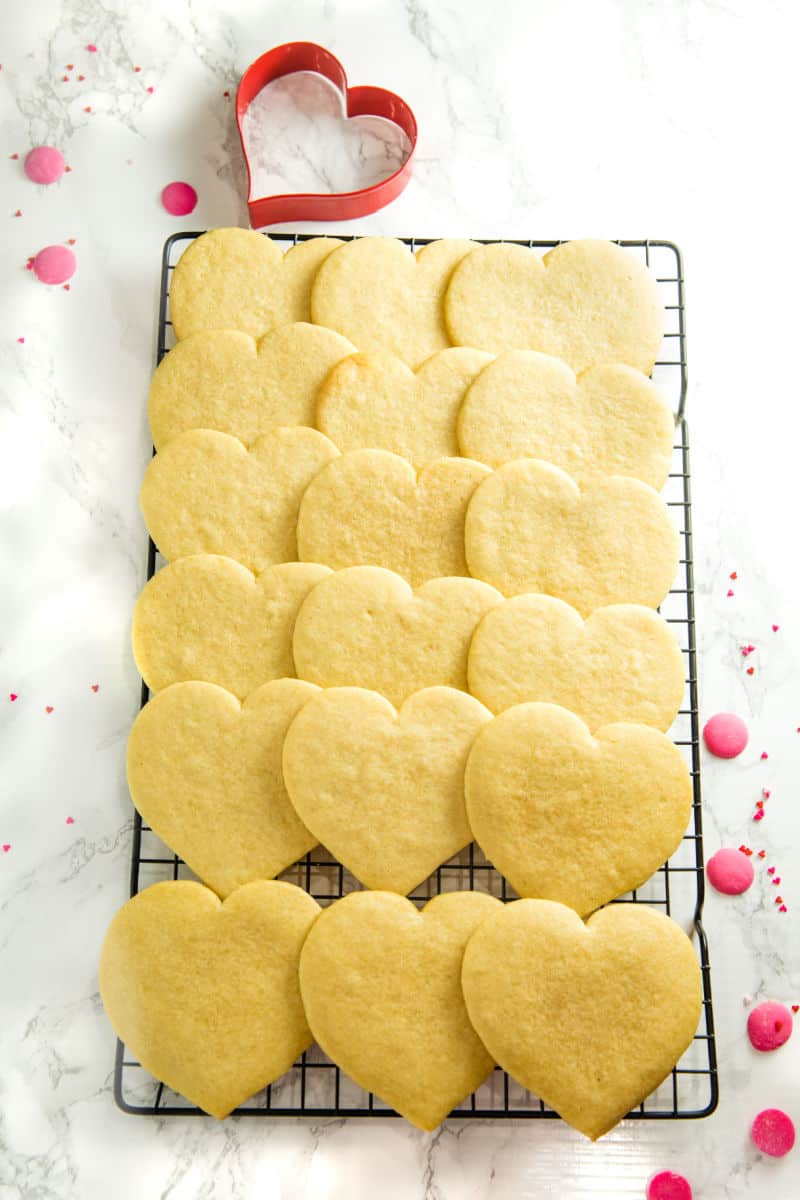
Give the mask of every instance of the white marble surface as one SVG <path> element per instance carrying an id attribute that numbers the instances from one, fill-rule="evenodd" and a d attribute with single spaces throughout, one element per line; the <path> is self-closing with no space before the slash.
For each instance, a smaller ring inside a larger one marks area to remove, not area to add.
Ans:
<path id="1" fill-rule="evenodd" d="M 4 6 L 0 19 L 0 251 L 2 262 L 0 489 L 3 567 L 0 601 L 0 734 L 2 749 L 0 973 L 0 1200 L 197 1198 L 467 1200 L 501 1197 L 641 1197 L 652 1169 L 683 1170 L 700 1196 L 784 1200 L 799 1193 L 800 1150 L 781 1162 L 764 1161 L 748 1144 L 749 1121 L 762 1106 L 784 1106 L 800 1125 L 799 1032 L 776 1056 L 756 1058 L 745 1038 L 743 995 L 799 1001 L 800 827 L 795 784 L 800 748 L 796 431 L 797 403 L 790 363 L 797 327 L 795 5 L 789 0 L 601 0 L 466 2 L 211 0 L 40 0 Z M 144 403 L 152 362 L 160 245 L 176 229 L 245 222 L 244 178 L 230 98 L 242 69 L 265 48 L 298 37 L 319 41 L 343 59 L 353 82 L 379 83 L 401 93 L 417 111 L 422 134 L 413 183 L 393 207 L 353 228 L 401 234 L 666 237 L 680 242 L 686 261 L 702 709 L 735 708 L 751 722 L 752 748 L 741 762 L 705 762 L 707 850 L 723 844 L 763 846 L 778 867 L 788 912 L 779 915 L 764 875 L 746 897 L 707 900 L 721 1068 L 719 1111 L 704 1122 L 624 1124 L 594 1147 L 558 1122 L 448 1124 L 432 1137 L 395 1123 L 150 1120 L 121 1115 L 111 1097 L 113 1040 L 97 996 L 96 955 L 107 921 L 126 896 L 131 811 L 124 782 L 124 740 L 138 703 L 139 684 L 128 647 L 129 614 L 144 574 L 145 535 L 137 505 L 138 484 L 149 452 Z M 79 268 L 69 292 L 35 283 L 24 262 L 45 244 L 75 237 Z M 40 141 L 60 145 L 73 171 L 50 190 L 25 181 L 20 158 Z M 173 178 L 193 182 L 201 200 L 191 219 L 171 219 L 158 205 L 159 190 Z M 773 792 L 760 827 L 749 820 L 762 785 Z M 738 647 L 756 643 L 749 678 Z"/>

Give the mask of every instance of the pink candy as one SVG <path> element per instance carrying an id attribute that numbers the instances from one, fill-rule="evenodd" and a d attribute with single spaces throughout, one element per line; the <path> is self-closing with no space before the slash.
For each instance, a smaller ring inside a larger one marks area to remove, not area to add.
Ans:
<path id="1" fill-rule="evenodd" d="M 48 185 L 58 181 L 63 175 L 65 168 L 65 164 L 63 156 L 59 150 L 53 147 L 40 146 L 32 149 L 25 158 L 24 169 L 26 175 L 32 182 Z"/>
<path id="2" fill-rule="evenodd" d="M 745 748 L 748 742 L 748 730 L 743 720 L 735 714 L 729 713 L 719 713 L 709 719 L 703 730 L 704 741 L 709 751 L 718 757 L 725 758 L 732 758 L 738 756 Z"/>
<path id="3" fill-rule="evenodd" d="M 187 215 L 193 211 L 197 202 L 197 194 L 194 188 L 188 183 L 176 181 L 169 184 L 162 190 L 161 197 L 162 203 L 167 212 L 172 215 L 179 216 Z"/>
<path id="4" fill-rule="evenodd" d="M 751 1137 L 758 1149 L 772 1157 L 783 1157 L 793 1148 L 795 1140 L 794 1124 L 788 1115 L 779 1109 L 765 1109 L 756 1116 L 751 1127 Z"/>
<path id="5" fill-rule="evenodd" d="M 747 1032 L 754 1049 L 764 1052 L 772 1051 L 783 1045 L 791 1036 L 793 1025 L 792 1015 L 789 1009 L 780 1003 L 769 1001 L 760 1004 L 749 1013 L 747 1024 Z"/>
<path id="6" fill-rule="evenodd" d="M 717 891 L 730 895 L 740 895 L 749 888 L 754 878 L 754 868 L 748 856 L 736 849 L 721 849 L 710 858 L 706 866 L 708 880 Z"/>
<path id="7" fill-rule="evenodd" d="M 647 1190 L 647 1200 L 692 1200 L 692 1190 L 687 1180 L 682 1176 L 669 1171 L 664 1171 L 657 1174 L 650 1179 Z"/>
<path id="8" fill-rule="evenodd" d="M 48 284 L 61 284 L 70 279 L 76 270 L 77 262 L 73 251 L 66 246 L 55 244 L 42 249 L 35 257 L 33 261 L 33 271 L 41 282 Z"/>

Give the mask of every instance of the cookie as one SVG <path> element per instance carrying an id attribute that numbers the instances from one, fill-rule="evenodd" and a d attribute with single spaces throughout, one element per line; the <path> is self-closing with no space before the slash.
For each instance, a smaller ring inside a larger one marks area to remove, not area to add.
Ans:
<path id="1" fill-rule="evenodd" d="M 538 458 L 559 466 L 581 482 L 608 475 L 633 476 L 660 491 L 670 472 L 675 418 L 654 383 L 643 373 L 623 364 L 594 366 L 576 377 L 572 369 L 559 359 L 534 351 L 507 351 L 489 364 L 468 388 L 458 418 L 459 453 L 496 467 L 518 458 Z"/>
<path id="2" fill-rule="evenodd" d="M 133 653 L 138 669 L 148 687 L 155 692 L 173 683 L 188 680 L 216 683 L 243 700 L 263 682 L 296 675 L 292 651 L 292 635 L 297 611 L 311 588 L 330 572 L 318 564 L 289 563 L 269 568 L 257 577 L 240 564 L 224 556 L 200 555 L 181 559 L 159 570 L 143 589 L 134 609 L 132 628 Z"/>
<path id="3" fill-rule="evenodd" d="M 585 925 L 572 910 L 551 901 L 521 900 L 490 913 L 466 945 L 462 974 L 463 991 L 470 1020 L 493 1058 L 521 1084 L 558 1112 L 563 1119 L 594 1141 L 608 1131 L 661 1083 L 692 1041 L 701 1012 L 702 990 L 699 962 L 689 939 L 675 922 L 645 905 L 619 904 L 600 910 Z"/>
<path id="4" fill-rule="evenodd" d="M 314 278 L 321 263 L 342 244 L 338 239 L 316 238 L 299 243 L 285 252 L 267 236 L 238 228 L 221 228 L 209 231 L 193 241 L 178 261 L 171 278 L 169 297 L 170 315 L 175 335 L 179 340 L 199 331 L 227 329 L 241 331 L 258 339 L 271 329 L 285 324 L 310 321 L 310 296 Z"/>
<path id="5" fill-rule="evenodd" d="M 593 735 L 579 717 L 556 705 L 533 702 L 514 706 L 496 718 L 477 735 L 468 759 L 464 783 L 468 818 L 474 837 L 487 857 L 522 896 L 557 900 L 584 915 L 643 884 L 679 846 L 691 814 L 692 794 L 691 775 L 680 751 L 663 733 L 645 726 L 619 723 L 602 727 Z"/>
<path id="6" fill-rule="evenodd" d="M 435 896 L 420 912 L 409 900 L 384 892 L 356 892 L 325 909 L 306 940 L 300 962 L 301 991 L 309 1023 L 324 1052 L 362 1088 L 373 1093 L 418 1127 L 430 1131 L 482 1083 L 494 1065 L 467 1018 L 460 981 L 464 945 L 479 923 L 501 906 L 496 898 L 477 892 L 454 892 Z"/>
<path id="7" fill-rule="evenodd" d="M 435 353 L 414 372 L 400 359 L 385 350 L 353 355 L 335 364 L 319 390 L 315 425 L 344 452 L 363 448 L 381 448 L 403 456 L 419 468 L 440 458 L 458 456 L 460 452 L 456 432 L 457 417 L 466 391 L 486 365 L 492 361 L 491 356 L 469 348 L 452 348 Z M 468 453 L 466 457 L 481 458 Z"/>
<path id="8" fill-rule="evenodd" d="M 598 607 L 628 602 L 657 608 L 671 588 L 679 563 L 679 538 L 666 506 L 655 491 L 637 480 L 615 476 L 588 484 L 581 490 L 570 476 L 553 465 L 534 459 L 520 459 L 499 468 L 478 485 L 468 505 L 464 529 L 466 558 L 471 574 L 492 584 L 507 596 L 525 592 L 544 592 L 565 600 L 585 616 Z M 311 487 L 325 476 L 324 471 Z"/>
<path id="9" fill-rule="evenodd" d="M 633 253 L 610 242 L 588 239 L 564 243 L 540 258 L 536 252 L 520 245 L 497 243 L 479 247 L 463 258 L 453 272 L 444 300 L 445 323 L 453 344 L 473 346 L 495 354 L 508 350 L 536 350 L 562 359 L 578 373 L 602 363 L 625 363 L 649 375 L 657 359 L 663 335 L 664 313 L 655 277 Z"/>
<path id="10" fill-rule="evenodd" d="M 222 903 L 212 891 L 193 881 L 168 881 L 147 888 L 125 904 L 112 921 L 103 944 L 99 967 L 100 994 L 112 1027 L 144 1069 L 208 1113 L 220 1119 L 285 1072 L 312 1041 L 299 992 L 298 966 L 301 947 L 320 907 L 304 890 L 282 882 L 255 881 L 238 889 Z"/>
<path id="11" fill-rule="evenodd" d="M 310 481 L 339 453 L 331 441 L 312 428 L 279 428 L 258 438 L 249 451 L 238 438 L 211 430 L 191 430 L 176 436 L 148 465 L 139 497 L 147 528 L 164 558 L 171 560 L 195 554 L 226 554 L 257 573 L 270 565 L 297 560 L 296 524 L 300 501 Z"/>
<path id="12" fill-rule="evenodd" d="M 467 657 L 474 631 L 483 615 L 503 601 L 499 593 L 488 585 L 468 578 L 442 578 L 430 580 L 413 591 L 406 581 L 393 572 L 376 566 L 348 568 L 325 577 L 308 595 L 297 614 L 292 648 L 298 676 L 324 687 L 355 686 L 378 691 L 397 706 L 415 691 L 438 684 L 467 691 Z"/>
<path id="13" fill-rule="evenodd" d="M 242 703 L 227 690 L 205 682 L 179 682 L 156 694 L 138 714 L 128 741 L 127 774 L 132 800 L 147 824 L 207 884 L 223 898 L 250 880 L 272 878 L 306 854 L 317 842 L 298 818 L 285 790 L 281 765 L 284 736 L 292 720 L 317 688 L 295 679 L 278 679 L 260 686 Z"/>
<path id="14" fill-rule="evenodd" d="M 417 474 L 408 461 L 385 450 L 368 449 L 348 452 L 330 463 L 310 484 L 303 497 L 298 515 L 297 540 L 300 560 L 321 562 L 335 569 L 359 565 L 378 565 L 399 573 L 414 586 L 435 577 L 469 575 L 464 549 L 464 518 L 472 493 L 489 472 L 482 464 L 456 458 L 438 460 Z"/>
<path id="15" fill-rule="evenodd" d="M 175 436 L 190 429 L 210 429 L 236 436 L 249 447 L 261 435 L 281 426 L 300 425 L 314 427 L 317 393 L 329 370 L 356 348 L 335 332 L 302 321 L 274 329 L 256 341 L 251 335 L 233 330 L 202 331 L 185 337 L 163 358 L 152 379 L 148 402 L 149 419 L 155 447 L 160 450 Z"/>
<path id="16" fill-rule="evenodd" d="M 477 627 L 468 652 L 468 690 L 495 713 L 525 701 L 543 701 L 563 706 L 578 715 L 592 729 L 614 722 L 636 722 L 667 731 L 680 708 L 685 692 L 685 666 L 679 643 L 667 622 L 652 609 L 638 605 L 613 605 L 596 609 L 584 622 L 577 610 L 555 597 L 535 593 L 516 596 L 487 612 Z"/>
<path id="17" fill-rule="evenodd" d="M 408 893 L 472 840 L 464 805 L 463 771 L 475 734 L 492 716 L 477 700 L 452 688 L 434 687 L 413 694 L 398 710 L 380 694 L 360 688 L 330 688 L 312 697 L 292 722 L 284 740 L 283 767 L 286 788 L 300 819 L 340 862 L 367 887 Z"/>
<path id="18" fill-rule="evenodd" d="M 340 332 L 363 352 L 387 349 L 415 368 L 432 354 L 451 345 L 444 320 L 443 297 L 454 268 L 461 259 L 476 247 L 474 242 L 447 238 L 422 247 L 413 255 L 401 241 L 387 238 L 356 238 L 327 257 L 317 273 L 311 293 L 311 313 L 314 322 Z"/>

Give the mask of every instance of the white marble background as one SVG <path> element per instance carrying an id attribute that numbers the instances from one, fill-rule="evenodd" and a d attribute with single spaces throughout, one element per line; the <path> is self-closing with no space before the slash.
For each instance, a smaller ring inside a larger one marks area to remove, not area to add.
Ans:
<path id="1" fill-rule="evenodd" d="M 784 1106 L 800 1126 L 800 1031 L 775 1057 L 755 1057 L 745 1037 L 745 994 L 799 1002 L 800 827 L 796 787 L 800 748 L 797 390 L 792 361 L 798 326 L 796 7 L 790 0 L 498 0 L 492 5 L 463 0 L 227 0 L 29 0 L 0 8 L 0 304 L 0 548 L 0 736 L 2 743 L 0 850 L 0 1200 L 151 1200 L 340 1200 L 484 1200 L 489 1197 L 642 1198 L 647 1177 L 656 1167 L 684 1171 L 699 1197 L 786 1200 L 798 1194 L 799 1150 L 781 1162 L 764 1161 L 748 1143 L 749 1121 L 762 1106 Z M 749 720 L 753 744 L 742 762 L 705 764 L 707 849 L 747 841 L 777 863 L 788 913 L 779 915 L 766 876 L 742 899 L 707 898 L 723 1096 L 716 1116 L 701 1122 L 625 1124 L 594 1147 L 558 1122 L 451 1124 L 429 1137 L 398 1123 L 149 1120 L 119 1114 L 110 1095 L 114 1041 L 97 998 L 96 955 L 108 919 L 126 897 L 131 812 L 124 782 L 124 746 L 140 689 L 128 646 L 128 622 L 144 572 L 145 536 L 137 505 L 138 485 L 149 451 L 144 405 L 153 351 L 160 244 L 173 230 L 245 222 L 244 180 L 230 96 L 242 71 L 263 49 L 298 37 L 319 41 L 342 59 L 353 82 L 379 83 L 402 94 L 416 110 L 422 130 L 414 178 L 404 197 L 356 229 L 422 235 L 667 237 L 680 242 L 686 261 L 703 712 L 737 709 Z M 45 244 L 75 237 L 79 268 L 69 292 L 35 283 L 24 262 Z M 22 177 L 21 158 L 40 141 L 61 146 L 73 170 L 54 188 L 37 188 Z M 173 178 L 193 182 L 201 199 L 193 217 L 176 221 L 158 205 L 159 190 Z M 773 791 L 760 827 L 749 820 L 762 785 Z M 756 643 L 748 678 L 738 646 Z"/>

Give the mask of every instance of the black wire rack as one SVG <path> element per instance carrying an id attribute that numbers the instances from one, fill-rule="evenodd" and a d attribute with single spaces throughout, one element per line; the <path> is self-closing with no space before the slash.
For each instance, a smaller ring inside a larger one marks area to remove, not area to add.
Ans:
<path id="1" fill-rule="evenodd" d="M 671 472 L 663 494 L 680 534 L 682 550 L 678 578 L 660 610 L 679 636 L 686 666 L 684 703 L 669 734 L 686 758 L 693 782 L 692 822 L 677 851 L 643 887 L 614 902 L 647 904 L 673 917 L 694 939 L 701 967 L 703 998 L 700 1026 L 688 1050 L 661 1086 L 628 1115 L 633 1119 L 703 1118 L 714 1111 L 718 1102 L 718 1079 L 708 946 L 702 922 L 704 895 L 698 697 L 688 428 L 685 418 L 687 378 L 683 264 L 678 246 L 665 240 L 619 241 L 620 245 L 638 255 L 656 274 L 667 318 L 662 353 L 652 376 L 674 408 L 676 432 Z M 280 1079 L 234 1111 L 241 1116 L 338 1117 L 397 1116 L 380 1099 L 360 1089 L 314 1045 Z M 117 1043 L 114 1090 L 117 1105 L 127 1113 L 166 1116 L 205 1115 L 150 1075 Z M 456 1118 L 552 1118 L 558 1115 L 497 1067 L 486 1082 L 451 1115 Z M 516 895 L 474 844 L 443 865 L 409 896 L 418 906 L 442 891 L 469 889 L 486 891 L 505 901 Z M 135 814 L 130 875 L 130 895 L 164 879 L 195 878 L 181 859 Z M 279 877 L 304 888 L 323 906 L 361 886 L 323 847 L 318 847 Z M 156 362 L 175 344 L 169 315 L 169 288 L 172 270 L 187 243 L 200 235 L 196 232 L 172 235 L 163 250 Z M 147 579 L 157 570 L 158 552 L 151 540 L 147 560 Z M 545 252 L 559 243 L 554 241 L 521 240 L 517 243 Z M 306 235 L 272 234 L 274 240 L 292 245 Z M 412 250 L 431 239 L 403 239 Z M 142 707 L 150 696 L 143 682 L 141 699 Z"/>

